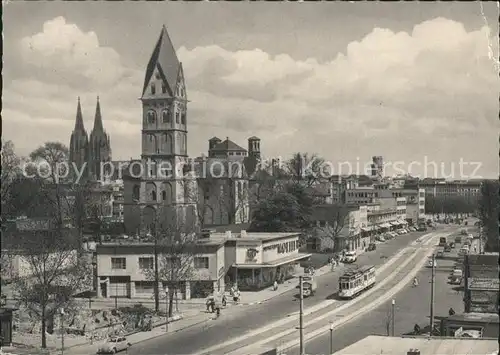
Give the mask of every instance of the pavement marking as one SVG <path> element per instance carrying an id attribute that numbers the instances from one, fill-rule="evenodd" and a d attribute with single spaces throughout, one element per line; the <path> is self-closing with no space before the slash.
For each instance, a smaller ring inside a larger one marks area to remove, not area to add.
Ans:
<path id="1" fill-rule="evenodd" d="M 369 296 L 373 294 L 374 292 L 379 290 L 397 276 L 400 270 L 396 270 L 373 288 L 363 293 L 359 296 L 351 301 L 347 302 L 341 306 L 318 317 L 304 324 L 304 328 L 326 318 L 330 317 L 358 303 Z M 260 340 L 255 342 L 250 345 L 244 346 L 229 353 L 226 354 L 230 355 L 252 354 L 253 353 L 243 352 L 245 348 L 250 348 L 261 346 L 270 342 L 274 340 L 282 338 L 296 331 L 294 327 L 293 329 L 286 330 L 272 336 L 266 339 Z M 412 254 L 412 256 L 408 258 L 401 264 L 399 268 L 403 268 L 416 258 L 417 254 Z M 291 322 L 287 318 L 287 323 Z M 260 334 L 261 332 L 256 333 Z"/>
<path id="2" fill-rule="evenodd" d="M 341 319 L 332 323 L 334 328 L 337 328 L 353 320 L 361 315 L 378 307 L 389 300 L 406 286 L 424 265 L 427 258 L 433 252 L 428 251 L 415 266 L 404 278 L 386 293 L 367 305 L 361 308 Z M 326 325 L 312 332 L 305 335 L 305 342 L 306 342 L 330 330 L 330 325 Z M 298 340 L 294 340 L 282 345 L 282 350 L 288 349 L 298 346 Z"/>
<path id="3" fill-rule="evenodd" d="M 274 328 L 278 327 L 291 321 L 289 317 L 292 315 L 287 315 L 284 319 L 268 324 L 268 325 L 249 332 L 220 344 L 215 345 L 207 349 L 205 349 L 201 352 L 194 354 L 197 355 L 208 354 L 212 353 L 216 350 L 227 347 L 245 339 L 251 337 L 256 336 Z M 393 264 L 403 256 L 403 254 L 414 249 L 407 246 L 401 250 L 390 259 L 381 266 L 376 272 L 380 273 L 386 269 Z M 304 312 L 304 316 L 307 316 L 323 308 L 325 308 L 337 302 L 336 300 L 326 300 L 316 305 L 308 308 Z M 405 263 L 408 263 L 411 258 L 410 259 L 406 259 Z M 429 236 L 430 239 L 434 236 Z M 427 235 L 423 236 L 426 237 Z"/>
<path id="4" fill-rule="evenodd" d="M 269 330 L 290 322 L 290 316 L 286 316 L 284 319 L 271 323 L 266 326 L 260 328 L 246 333 L 242 335 L 211 347 L 195 354 L 196 355 L 210 354 L 217 350 L 224 348 L 239 342 L 247 338 L 253 337 L 263 333 Z M 396 262 L 401 256 L 409 251 L 416 251 L 413 246 L 409 245 L 401 250 L 379 268 L 377 272 L 380 273 Z M 310 315 L 320 309 L 325 308 L 337 301 L 334 300 L 327 300 L 309 308 L 304 311 L 304 316 Z M 388 278 L 386 278 L 374 288 L 365 293 L 356 299 L 354 300 L 360 300 L 371 294 L 370 291 L 374 291 L 379 289 L 386 283 L 394 278 L 398 270 L 396 270 L 390 274 Z M 443 234 L 442 232 L 431 232 L 420 237 L 421 241 L 429 242 Z M 400 268 L 405 266 L 416 257 L 416 253 L 412 253 L 411 257 L 407 258 L 399 267 Z M 344 305 L 335 310 L 341 310 L 345 309 Z M 327 315 L 322 317 L 322 319 L 330 315 L 328 312 Z"/>

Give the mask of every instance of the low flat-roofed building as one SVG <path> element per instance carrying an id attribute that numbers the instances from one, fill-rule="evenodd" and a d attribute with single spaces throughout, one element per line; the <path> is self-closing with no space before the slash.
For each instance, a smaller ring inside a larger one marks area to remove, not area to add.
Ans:
<path id="1" fill-rule="evenodd" d="M 299 253 L 299 241 L 300 233 L 263 233 L 247 232 L 243 230 L 239 234 L 228 231 L 224 233 L 210 233 L 210 238 L 225 238 L 225 268 L 229 271 L 226 273 L 226 283 L 236 284 L 240 290 L 259 290 L 271 286 L 275 280 L 279 281 L 291 278 L 296 274 L 300 272 L 300 262 L 309 258 L 311 254 Z"/>
<path id="2" fill-rule="evenodd" d="M 480 333 L 481 337 L 497 337 L 499 333 L 499 317 L 498 313 L 465 313 L 461 314 L 455 314 L 442 319 L 440 326 L 442 335 L 447 336 L 457 336 L 456 332 L 460 331 L 464 332 L 469 331 L 476 331 Z"/>
<path id="3" fill-rule="evenodd" d="M 498 354 L 498 339 L 472 338 L 426 337 L 397 337 L 375 336 L 371 335 L 333 354 L 334 355 L 366 355 L 370 354 L 399 355 L 456 355 L 460 354 L 489 355 Z"/>

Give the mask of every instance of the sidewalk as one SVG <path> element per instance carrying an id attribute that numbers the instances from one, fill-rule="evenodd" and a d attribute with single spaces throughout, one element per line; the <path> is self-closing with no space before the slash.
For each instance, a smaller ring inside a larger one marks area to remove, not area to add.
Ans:
<path id="1" fill-rule="evenodd" d="M 178 300 L 180 316 L 175 316 L 168 322 L 168 332 L 165 328 L 165 321 L 156 323 L 152 331 L 142 332 L 137 332 L 127 335 L 127 339 L 131 344 L 135 344 L 168 334 L 175 333 L 194 326 L 209 322 L 215 319 L 215 315 L 206 311 L 205 299 Z M 256 292 L 245 291 L 240 293 L 242 302 L 234 304 L 229 296 L 225 312 L 229 311 L 238 306 L 260 304 L 295 288 L 298 283 L 297 276 L 279 285 L 275 292 L 272 287 Z M 65 334 L 65 347 L 64 354 L 72 355 L 89 354 L 95 354 L 103 340 L 95 340 L 91 341 L 89 337 L 79 337 Z M 33 334 L 32 339 L 19 339 L 14 332 L 14 341 L 19 344 L 21 340 L 26 347 L 16 347 L 4 348 L 4 352 L 16 354 L 36 354 L 41 353 L 39 349 L 34 349 L 40 345 L 40 338 L 37 334 Z M 118 299 L 118 307 L 130 306 L 140 303 L 148 307 L 154 307 L 154 300 L 149 298 L 139 299 L 141 298 L 129 299 Z M 47 344 L 50 354 L 61 354 L 61 335 L 47 335 Z M 111 309 L 115 307 L 115 299 L 92 299 L 92 309 Z M 316 278 L 332 271 L 331 265 L 327 265 L 315 271 Z M 342 264 L 335 268 L 335 272 L 342 268 Z M 80 299 L 82 303 L 89 302 L 84 299 Z M 160 306 L 164 306 L 165 302 L 161 302 Z"/>

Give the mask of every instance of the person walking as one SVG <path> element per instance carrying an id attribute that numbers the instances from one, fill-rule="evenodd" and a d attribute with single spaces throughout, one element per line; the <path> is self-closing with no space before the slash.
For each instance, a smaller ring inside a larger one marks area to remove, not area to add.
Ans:
<path id="1" fill-rule="evenodd" d="M 418 284 L 418 280 L 417 277 L 414 277 L 413 282 L 413 287 L 417 287 L 419 283 Z"/>
<path id="2" fill-rule="evenodd" d="M 273 290 L 276 291 L 277 291 L 278 287 L 278 283 L 275 279 L 273 286 Z"/>

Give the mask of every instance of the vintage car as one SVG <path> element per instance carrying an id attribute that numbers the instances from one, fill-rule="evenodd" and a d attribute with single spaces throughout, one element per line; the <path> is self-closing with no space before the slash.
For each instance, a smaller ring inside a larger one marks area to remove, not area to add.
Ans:
<path id="1" fill-rule="evenodd" d="M 368 247 L 368 251 L 372 251 L 376 250 L 376 244 L 374 243 L 370 243 Z"/>
<path id="2" fill-rule="evenodd" d="M 317 289 L 317 284 L 313 276 L 303 276 L 302 279 L 303 296 L 306 297 L 313 296 L 315 293 Z M 300 283 L 298 284 L 296 288 L 300 289 Z"/>
<path id="3" fill-rule="evenodd" d="M 132 345 L 126 340 L 128 339 L 124 336 L 110 336 L 105 342 L 98 347 L 97 355 L 98 354 L 114 354 L 121 351 L 128 350 L 128 348 Z"/>

